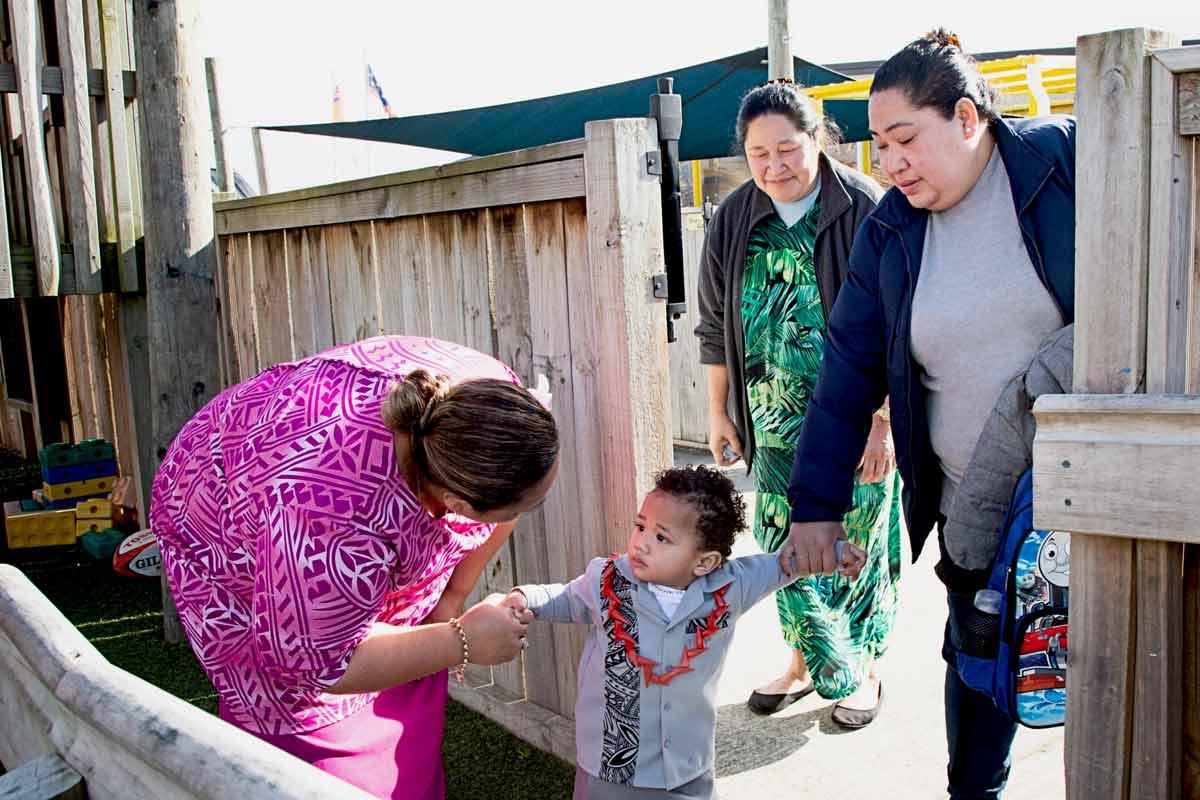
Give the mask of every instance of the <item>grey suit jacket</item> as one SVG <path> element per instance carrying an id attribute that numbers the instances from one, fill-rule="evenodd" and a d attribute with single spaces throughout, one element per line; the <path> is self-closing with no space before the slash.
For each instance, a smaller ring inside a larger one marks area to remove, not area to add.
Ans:
<path id="1" fill-rule="evenodd" d="M 519 586 L 538 620 L 589 624 L 590 629 L 578 669 L 578 694 L 575 712 L 577 763 L 584 771 L 609 782 L 647 788 L 673 789 L 713 770 L 717 683 L 738 617 L 765 596 L 795 580 L 783 574 L 777 554 L 760 554 L 729 560 L 712 573 L 692 581 L 674 615 L 668 620 L 646 584 L 633 576 L 626 555 L 616 559 L 612 587 L 639 654 L 658 663 L 654 673 L 661 674 L 679 664 L 685 644 L 694 648 L 697 628 L 703 628 L 716 605 L 715 592 L 725 586 L 724 601 L 729 607 L 716 619 L 716 632 L 706 639 L 707 648 L 689 661 L 693 671 L 680 674 L 665 685 L 646 685 L 642 671 L 629 662 L 622 642 L 612 636 L 611 599 L 601 596 L 602 575 L 610 559 L 594 558 L 584 574 L 567 584 Z"/>

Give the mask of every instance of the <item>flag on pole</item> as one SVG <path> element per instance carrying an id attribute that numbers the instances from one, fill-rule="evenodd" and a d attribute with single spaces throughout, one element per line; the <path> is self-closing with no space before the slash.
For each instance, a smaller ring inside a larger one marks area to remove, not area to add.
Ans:
<path id="1" fill-rule="evenodd" d="M 370 65 L 368 63 L 367 68 L 367 74 L 368 86 L 377 96 L 387 117 L 394 117 L 394 114 Z"/>
<path id="2" fill-rule="evenodd" d="M 341 122 L 345 120 L 342 94 L 339 85 L 335 85 L 332 100 L 332 121 L 337 122 Z"/>

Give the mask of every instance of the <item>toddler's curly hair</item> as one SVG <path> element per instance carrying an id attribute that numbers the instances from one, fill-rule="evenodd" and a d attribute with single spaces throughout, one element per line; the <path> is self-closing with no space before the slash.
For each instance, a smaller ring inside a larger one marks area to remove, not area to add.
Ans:
<path id="1" fill-rule="evenodd" d="M 701 540 L 701 550 L 717 550 L 724 559 L 729 559 L 736 536 L 746 528 L 745 503 L 731 480 L 714 467 L 690 466 L 666 469 L 655 476 L 655 489 L 675 497 L 695 509 L 698 516 L 696 527 Z"/>

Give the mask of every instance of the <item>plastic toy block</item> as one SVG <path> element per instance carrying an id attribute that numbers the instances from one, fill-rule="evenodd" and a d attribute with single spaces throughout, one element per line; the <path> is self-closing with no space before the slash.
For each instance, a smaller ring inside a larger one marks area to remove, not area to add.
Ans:
<path id="1" fill-rule="evenodd" d="M 114 481 L 112 476 L 82 481 L 78 481 L 62 484 L 43 484 L 43 491 L 46 498 L 52 502 L 72 498 L 77 499 L 110 492 Z"/>
<path id="2" fill-rule="evenodd" d="M 102 519 L 77 519 L 75 525 L 75 532 L 78 537 L 90 532 L 97 532 L 111 525 L 110 521 Z"/>
<path id="3" fill-rule="evenodd" d="M 102 477 L 114 477 L 119 473 L 115 460 L 109 459 L 101 461 L 81 464 L 72 464 L 60 467 L 42 467 L 42 473 L 43 481 L 50 485 L 89 480 Z"/>
<path id="4" fill-rule="evenodd" d="M 88 463 L 104 461 L 110 461 L 115 459 L 115 449 L 112 443 L 99 438 L 81 440 L 76 446 L 77 454 L 77 463 Z"/>
<path id="5" fill-rule="evenodd" d="M 13 549 L 59 545 L 70 545 L 76 542 L 76 526 L 74 509 L 58 511 L 20 512 L 18 502 L 5 503 L 5 525 L 8 548 Z"/>
<path id="6" fill-rule="evenodd" d="M 43 447 L 39 454 L 39 459 L 43 469 L 53 469 L 68 466 L 115 460 L 115 448 L 111 443 L 103 439 L 87 439 L 76 444 L 56 443 Z"/>
<path id="7" fill-rule="evenodd" d="M 23 499 L 19 501 L 21 511 L 24 512 L 38 511 L 45 510 L 45 508 L 39 500 L 31 499 Z"/>
<path id="8" fill-rule="evenodd" d="M 79 542 L 84 551 L 96 559 L 102 561 L 111 561 L 115 552 L 121 541 L 125 538 L 125 534 L 113 528 L 106 528 L 98 531 L 87 532 L 80 536 Z"/>
<path id="9" fill-rule="evenodd" d="M 83 500 L 100 499 L 108 499 L 108 493 L 104 492 L 83 497 L 69 497 L 57 500 L 48 500 L 44 501 L 44 508 L 51 510 L 60 510 L 69 509 L 74 511 L 77 503 Z"/>
<path id="10" fill-rule="evenodd" d="M 77 519 L 98 520 L 111 521 L 113 513 L 113 507 L 111 501 L 104 499 L 90 499 L 92 500 L 80 501 L 75 505 L 76 515 Z M 107 524 L 101 527 L 108 527 Z"/>
<path id="11" fill-rule="evenodd" d="M 43 468 L 61 467 L 73 463 L 74 454 L 74 444 L 66 443 L 55 443 L 43 447 L 39 452 L 39 459 Z"/>

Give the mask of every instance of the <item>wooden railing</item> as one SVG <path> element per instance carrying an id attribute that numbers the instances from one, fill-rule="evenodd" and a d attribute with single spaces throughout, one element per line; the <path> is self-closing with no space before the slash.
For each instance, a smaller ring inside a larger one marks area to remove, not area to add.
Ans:
<path id="1" fill-rule="evenodd" d="M 91 800 L 211 800 L 233 798 L 252 800 L 366 799 L 369 795 L 109 663 L 16 568 L 0 563 L 0 761 L 8 772 L 0 780 L 0 796 L 18 798 L 85 797 Z"/>
<path id="2" fill-rule="evenodd" d="M 560 475 L 543 509 L 523 519 L 512 539 L 486 571 L 478 591 L 506 591 L 518 582 L 564 581 L 581 572 L 590 558 L 624 546 L 641 494 L 672 457 L 664 303 L 652 295 L 652 276 L 663 271 L 659 180 L 646 169 L 646 154 L 656 148 L 653 123 L 643 118 L 589 123 L 584 139 L 417 171 L 217 205 L 222 361 L 227 385 L 273 364 L 296 359 L 333 345 L 384 333 L 437 336 L 495 355 L 529 382 L 547 376 L 562 440 Z M 452 686 L 456 698 L 494 717 L 536 745 L 571 758 L 576 665 L 584 633 L 569 626 L 538 626 L 530 634 L 531 645 L 519 663 L 470 672 L 471 691 Z"/>
<path id="3" fill-rule="evenodd" d="M 1038 528 L 1071 531 L 1071 637 L 1066 739 L 1066 786 L 1071 800 L 1200 797 L 1200 493 L 1200 286 L 1197 221 L 1200 183 L 1196 134 L 1200 132 L 1200 47 L 1179 48 L 1176 36 L 1137 29 L 1081 37 L 1077 44 L 1076 325 L 1073 395 L 1041 398 L 1036 404 L 1037 430 L 1034 446 L 1034 521 Z"/>

